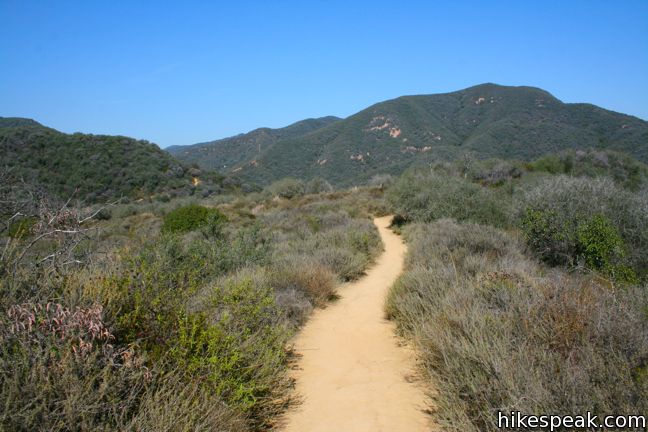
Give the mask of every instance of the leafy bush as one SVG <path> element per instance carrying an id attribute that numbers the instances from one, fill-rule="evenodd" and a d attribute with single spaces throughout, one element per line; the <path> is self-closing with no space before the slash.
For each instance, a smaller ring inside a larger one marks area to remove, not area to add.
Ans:
<path id="1" fill-rule="evenodd" d="M 637 190 L 647 183 L 648 177 L 648 166 L 632 157 L 622 153 L 606 150 L 597 150 L 579 151 L 569 150 L 554 154 L 547 155 L 527 164 L 528 170 L 547 172 L 553 174 L 567 174 L 573 176 L 601 177 L 606 176 L 611 178 L 620 185 L 631 190 Z"/>
<path id="2" fill-rule="evenodd" d="M 634 272 L 624 264 L 627 248 L 617 229 L 613 226 L 605 216 L 597 214 L 587 218 L 583 217 L 562 225 L 557 222 L 559 218 L 554 212 L 528 210 L 522 221 L 522 226 L 527 243 L 540 256 L 542 260 L 552 265 L 564 264 L 571 265 L 584 265 L 591 269 L 600 271 L 622 281 L 637 281 Z"/>
<path id="3" fill-rule="evenodd" d="M 234 278 L 213 287 L 204 313 L 181 315 L 177 323 L 177 330 L 172 335 L 169 342 L 169 354 L 187 374 L 204 377 L 212 391 L 231 406 L 236 407 L 242 412 L 253 412 L 262 419 L 261 412 L 272 407 L 263 404 L 264 401 L 285 392 L 288 382 L 284 374 L 286 357 L 284 348 L 290 333 L 276 304 L 270 287 L 255 285 L 250 279 Z"/>
<path id="4" fill-rule="evenodd" d="M 453 218 L 460 221 L 467 220 L 497 226 L 503 226 L 507 223 L 509 203 L 492 190 L 481 187 L 461 178 L 419 171 L 413 171 L 402 176 L 387 191 L 388 200 L 397 214 L 411 221 L 427 222 L 443 218 Z"/>
<path id="5" fill-rule="evenodd" d="M 529 245 L 546 262 L 552 265 L 562 264 L 575 265 L 581 260 L 592 268 L 612 273 L 627 274 L 623 266 L 628 265 L 636 271 L 645 271 L 648 267 L 648 214 L 644 211 L 648 206 L 645 195 L 630 192 L 622 189 L 606 178 L 591 179 L 557 176 L 543 179 L 540 183 L 524 192 L 518 203 L 519 220 Z"/>
<path id="6" fill-rule="evenodd" d="M 359 277 L 381 247 L 375 227 L 366 216 L 371 198 L 367 193 L 359 198 L 343 191 L 339 194 L 311 195 L 295 200 L 268 200 L 262 195 L 229 201 L 221 207 L 229 217 L 227 225 L 221 212 L 176 199 L 168 203 L 154 201 L 114 206 L 111 218 L 93 222 L 88 227 L 99 228 L 98 242 L 88 238 L 84 214 L 73 207 L 29 207 L 39 219 L 25 238 L 11 238 L 0 261 L 0 400 L 0 430 L 162 430 L 166 429 L 239 431 L 267 429 L 290 400 L 286 343 L 296 328 L 304 322 L 314 305 L 323 305 L 340 280 Z M 29 245 L 41 232 L 59 228 L 82 234 L 75 238 L 59 235 Z M 165 227 L 162 232 L 183 235 L 158 235 L 163 216 Z M 53 255 L 57 260 L 41 259 Z"/>
<path id="7" fill-rule="evenodd" d="M 176 209 L 170 212 L 164 217 L 164 221 L 162 227 L 162 232 L 169 233 L 181 233 L 199 229 L 203 229 L 211 235 L 216 235 L 220 233 L 222 225 L 227 219 L 218 209 L 204 207 L 199 205 L 188 205 Z"/>
<path id="8" fill-rule="evenodd" d="M 328 193 L 333 191 L 333 188 L 330 183 L 326 180 L 320 177 L 316 177 L 307 182 L 305 186 L 305 193 L 310 194 Z"/>
<path id="9" fill-rule="evenodd" d="M 637 279 L 632 270 L 621 262 L 626 255 L 626 246 L 617 229 L 602 215 L 595 215 L 577 227 L 578 249 L 578 253 L 589 268 L 601 271 L 612 276 L 617 279 L 637 283 Z"/>
<path id="10" fill-rule="evenodd" d="M 267 189 L 272 195 L 277 196 L 282 198 L 291 199 L 303 195 L 305 192 L 305 186 L 303 181 L 293 178 L 283 178 L 285 179 L 278 180 L 269 185 Z"/>
<path id="11" fill-rule="evenodd" d="M 438 391 L 437 403 L 439 420 L 445 429 L 459 431 L 497 431 L 497 412 L 519 411 L 523 413 L 569 413 L 590 411 L 596 414 L 629 414 L 648 411 L 648 385 L 645 362 L 648 357 L 648 321 L 645 314 L 648 303 L 646 287 L 630 286 L 619 289 L 602 282 L 594 275 L 569 274 L 558 270 L 548 272 L 523 255 L 521 246 L 507 233 L 490 227 L 441 220 L 431 224 L 407 226 L 404 232 L 411 246 L 407 259 L 405 272 L 391 290 L 387 304 L 388 315 L 397 321 L 400 329 L 414 340 L 422 356 L 422 366 Z M 607 232 L 610 228 L 597 218 L 583 232 Z M 597 247 L 592 250 L 595 257 L 601 250 Z"/>

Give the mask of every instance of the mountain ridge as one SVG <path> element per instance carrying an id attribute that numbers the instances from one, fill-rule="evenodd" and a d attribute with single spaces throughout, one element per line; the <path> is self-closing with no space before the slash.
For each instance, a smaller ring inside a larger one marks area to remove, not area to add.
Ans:
<path id="1" fill-rule="evenodd" d="M 334 116 L 326 116 L 317 118 L 308 118 L 280 128 L 261 127 L 248 132 L 225 138 L 184 146 L 171 146 L 163 149 L 172 155 L 191 163 L 196 163 L 200 165 L 213 167 L 213 169 L 223 169 L 243 158 L 251 158 L 267 146 L 273 144 L 279 140 L 305 135 L 342 119 Z M 210 163 L 210 154 L 218 149 L 218 163 Z"/>
<path id="2" fill-rule="evenodd" d="M 491 83 L 485 83 L 452 92 L 427 95 L 407 95 L 374 104 L 348 117 L 323 126 L 302 135 L 283 137 L 258 148 L 256 152 L 237 152 L 236 137 L 218 139 L 218 146 L 202 143 L 203 152 L 211 152 L 210 159 L 188 158 L 192 148 L 176 149 L 172 154 L 182 160 L 193 161 L 206 168 L 222 161 L 219 151 L 228 147 L 226 162 L 219 167 L 227 172 L 261 183 L 266 183 L 285 176 L 293 176 L 306 179 L 321 176 L 338 185 L 345 186 L 364 181 L 377 174 L 398 174 L 411 165 L 456 158 L 468 152 L 480 158 L 510 158 L 529 160 L 562 150 L 595 148 L 621 151 L 648 162 L 648 121 L 585 103 L 564 103 L 546 90 L 529 86 L 503 86 Z"/>
<path id="3" fill-rule="evenodd" d="M 208 195 L 221 190 L 224 177 L 216 173 L 186 166 L 152 143 L 123 136 L 85 134 L 79 133 L 67 134 L 45 126 L 32 119 L 0 117 L 0 151 L 3 171 L 53 195 L 66 199 L 71 197 L 88 202 L 96 202 L 125 197 L 136 199 L 161 194 L 174 195 L 191 195 L 197 192 Z"/>

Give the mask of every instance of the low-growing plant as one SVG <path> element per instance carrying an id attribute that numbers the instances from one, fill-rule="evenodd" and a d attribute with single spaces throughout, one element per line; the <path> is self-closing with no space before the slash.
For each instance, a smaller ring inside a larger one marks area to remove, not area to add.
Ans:
<path id="1" fill-rule="evenodd" d="M 168 213 L 164 218 L 162 229 L 162 233 L 182 233 L 200 229 L 204 230 L 205 233 L 212 236 L 216 236 L 220 234 L 223 224 L 226 220 L 225 216 L 217 209 L 213 208 L 209 208 L 195 204 L 178 208 Z"/>
<path id="2" fill-rule="evenodd" d="M 581 260 L 594 269 L 630 276 L 625 265 L 643 275 L 648 267 L 648 215 L 645 211 L 648 205 L 645 195 L 621 189 L 612 180 L 604 178 L 576 178 L 563 176 L 547 177 L 520 195 L 518 203 L 519 223 L 531 248 L 546 262 L 552 265 L 562 264 L 575 265 Z"/>
<path id="3" fill-rule="evenodd" d="M 334 190 L 333 186 L 326 180 L 320 177 L 315 177 L 307 182 L 304 188 L 306 194 L 311 194 L 328 193 Z"/>
<path id="4" fill-rule="evenodd" d="M 316 306 L 324 306 L 329 299 L 333 296 L 338 283 L 336 273 L 329 267 L 310 256 L 296 255 L 288 255 L 281 258 L 281 262 L 274 266 L 271 273 L 270 284 L 277 292 L 285 292 L 295 290 L 299 290 L 306 294 L 311 303 Z"/>
<path id="5" fill-rule="evenodd" d="M 408 220 L 422 222 L 428 222 L 443 218 L 452 218 L 462 221 L 470 221 L 497 226 L 503 226 L 507 224 L 509 215 L 510 201 L 503 198 L 499 192 L 482 187 L 462 178 L 438 174 L 434 172 L 425 172 L 421 170 L 415 170 L 403 175 L 387 190 L 387 197 L 395 212 Z"/>
<path id="6" fill-rule="evenodd" d="M 305 191 L 305 186 L 303 181 L 297 179 L 291 178 L 286 178 L 276 181 L 269 186 L 268 185 L 268 190 L 275 196 L 283 198 L 290 199 L 303 195 Z"/>
<path id="7" fill-rule="evenodd" d="M 408 226 L 403 230 L 410 244 L 405 272 L 391 290 L 387 304 L 387 313 L 416 344 L 421 355 L 423 372 L 437 391 L 437 417 L 445 429 L 456 431 L 498 431 L 497 412 L 556 413 L 632 414 L 648 410 L 648 381 L 645 377 L 645 363 L 648 356 L 648 320 L 645 312 L 648 302 L 646 287 L 628 285 L 620 289 L 591 274 L 568 273 L 558 270 L 548 271 L 523 255 L 523 248 L 509 234 L 490 227 L 442 220 L 431 224 Z M 593 258 L 615 247 L 615 241 L 606 241 L 603 248 L 597 246 L 591 249 Z M 586 230 L 610 231 L 595 217 Z"/>
<path id="8" fill-rule="evenodd" d="M 231 406 L 235 406 L 243 413 L 268 409 L 262 402 L 285 390 L 288 383 L 283 372 L 286 359 L 285 345 L 290 333 L 276 304 L 270 287 L 254 284 L 250 279 L 236 278 L 224 280 L 222 284 L 213 287 L 204 312 L 180 315 L 176 324 L 177 330 L 168 341 L 170 357 L 188 374 L 204 377 L 212 391 Z"/>

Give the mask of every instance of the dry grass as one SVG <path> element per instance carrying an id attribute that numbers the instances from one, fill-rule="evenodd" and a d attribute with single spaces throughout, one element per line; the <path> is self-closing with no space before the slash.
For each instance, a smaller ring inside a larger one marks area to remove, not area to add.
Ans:
<path id="1" fill-rule="evenodd" d="M 314 306 L 323 307 L 333 295 L 338 284 L 337 276 L 334 271 L 330 268 L 306 256 L 293 256 L 285 258 L 283 263 L 277 265 L 272 272 L 270 280 L 271 285 L 278 292 L 283 292 L 293 290 L 299 290 L 305 293 Z"/>
<path id="2" fill-rule="evenodd" d="M 84 255 L 74 252 L 80 262 L 55 268 L 24 260 L 12 276 L 0 278 L 0 430 L 80 430 L 229 431 L 266 430 L 291 399 L 286 343 L 297 327 L 305 322 L 313 308 L 325 305 L 340 281 L 359 277 L 381 248 L 378 235 L 368 216 L 374 199 L 369 190 L 357 193 L 341 192 L 302 196 L 294 199 L 269 199 L 261 193 L 215 201 L 189 200 L 120 205 L 91 224 L 99 235 L 82 243 Z M 220 208 L 229 219 L 218 232 L 160 233 L 162 218 L 175 208 L 192 203 Z M 10 240 L 15 244 L 32 241 L 29 237 Z"/>
<path id="3" fill-rule="evenodd" d="M 497 411 L 521 411 L 528 414 L 572 414 L 590 411 L 599 415 L 646 412 L 648 408 L 648 382 L 646 371 L 648 356 L 648 325 L 645 308 L 648 303 L 646 287 L 617 288 L 596 275 L 568 274 L 559 270 L 549 271 L 525 257 L 517 241 L 508 234 L 493 228 L 442 220 L 432 224 L 406 227 L 405 233 L 410 243 L 407 270 L 391 291 L 387 306 L 388 315 L 396 320 L 403 331 L 414 339 L 422 355 L 424 370 L 439 390 L 437 415 L 448 431 L 496 431 Z"/>

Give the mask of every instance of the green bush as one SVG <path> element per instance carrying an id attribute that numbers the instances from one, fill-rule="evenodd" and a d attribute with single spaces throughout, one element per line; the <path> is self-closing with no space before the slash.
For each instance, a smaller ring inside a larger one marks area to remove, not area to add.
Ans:
<path id="1" fill-rule="evenodd" d="M 648 353 L 648 321 L 645 313 L 648 303 L 646 287 L 629 285 L 619 289 L 603 281 L 595 274 L 568 273 L 557 268 L 550 272 L 525 256 L 522 247 L 512 235 L 490 227 L 441 219 L 433 224 L 406 226 L 404 233 L 410 245 L 405 271 L 390 292 L 387 303 L 387 312 L 405 334 L 412 337 L 421 355 L 421 364 L 435 391 L 436 416 L 444 429 L 463 432 L 498 431 L 497 412 L 519 411 L 523 413 L 552 412 L 582 412 L 628 414 L 648 411 L 648 382 L 645 363 Z M 605 253 L 616 243 L 614 233 L 596 217 L 582 231 L 596 232 L 594 243 L 602 231 L 608 235 L 604 248 L 591 248 L 592 257 Z"/>
<path id="2" fill-rule="evenodd" d="M 291 178 L 285 178 L 275 182 L 268 186 L 268 190 L 274 195 L 282 198 L 291 199 L 303 195 L 305 192 L 305 186 L 303 181 L 297 179 Z"/>
<path id="3" fill-rule="evenodd" d="M 328 193 L 334 190 L 331 184 L 326 180 L 320 177 L 316 177 L 307 182 L 305 186 L 305 193 L 310 194 Z"/>
<path id="4" fill-rule="evenodd" d="M 21 239 L 30 235 L 32 230 L 33 226 L 38 222 L 36 218 L 22 218 L 10 224 L 8 228 L 7 233 L 11 238 L 17 239 Z"/>
<path id="5" fill-rule="evenodd" d="M 467 180 L 461 178 L 433 173 L 426 173 L 422 171 L 412 171 L 400 177 L 387 191 L 387 198 L 396 213 L 408 220 L 420 222 L 427 222 L 445 218 L 451 218 L 461 221 L 470 221 L 497 226 L 503 226 L 507 224 L 510 204 L 499 192 L 474 184 Z"/>
<path id="6" fill-rule="evenodd" d="M 626 246 L 618 231 L 605 216 L 598 214 L 573 220 L 566 224 L 558 223 L 559 218 L 554 211 L 540 211 L 528 210 L 526 215 L 522 221 L 522 226 L 527 243 L 546 263 L 553 265 L 584 265 L 591 269 L 596 270 L 622 281 L 637 282 L 633 271 L 625 264 Z"/>
<path id="7" fill-rule="evenodd" d="M 162 232 L 167 233 L 182 233 L 202 229 L 211 235 L 216 235 L 220 233 L 223 224 L 227 218 L 217 209 L 209 208 L 198 205 L 188 205 L 176 209 L 168 213 L 164 218 L 162 228 Z"/>
<path id="8" fill-rule="evenodd" d="M 630 192 L 619 187 L 609 178 L 576 178 L 564 176 L 552 176 L 544 179 L 521 194 L 517 203 L 519 222 L 529 245 L 542 260 L 552 265 L 575 265 L 582 261 L 591 268 L 609 273 L 627 274 L 625 264 L 640 273 L 648 269 L 648 195 Z"/>
<path id="9" fill-rule="evenodd" d="M 555 211 L 549 210 L 536 210 L 528 208 L 520 223 L 525 236 L 527 243 L 543 261 L 551 265 L 556 265 L 573 264 L 576 252 L 576 241 L 574 233 L 574 229 L 570 227 L 574 221 L 569 221 L 569 224 L 563 224 L 559 222 L 559 218 Z"/>
<path id="10" fill-rule="evenodd" d="M 284 348 L 290 334 L 283 320 L 281 312 L 275 304 L 273 294 L 269 286 L 258 286 L 249 279 L 229 279 L 221 286 L 215 286 L 209 296 L 205 312 L 178 316 L 177 331 L 170 337 L 169 352 L 180 368 L 189 374 L 204 377 L 214 393 L 228 403 L 243 412 L 263 409 L 260 403 L 279 391 L 284 391 L 288 383 L 283 373 L 286 356 Z"/>
<path id="11" fill-rule="evenodd" d="M 626 247 L 616 228 L 603 216 L 597 214 L 577 227 L 576 232 L 578 243 L 578 253 L 589 268 L 603 271 L 605 273 L 613 275 L 621 273 L 624 278 L 629 277 L 634 280 L 634 279 L 620 262 L 626 255 Z"/>

